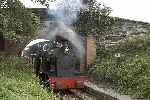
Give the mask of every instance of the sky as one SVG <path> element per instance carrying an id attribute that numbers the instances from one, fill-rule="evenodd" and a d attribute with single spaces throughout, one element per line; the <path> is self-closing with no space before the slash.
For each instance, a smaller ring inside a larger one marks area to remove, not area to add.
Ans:
<path id="1" fill-rule="evenodd" d="M 112 8 L 112 11 L 111 16 L 124 18 L 134 20 L 148 22 L 150 23 L 150 0 L 96 0 L 99 2 L 107 6 Z M 19 0 L 23 2 L 26 7 L 35 8 L 40 8 L 44 6 L 37 4 L 33 4 L 35 3 L 31 2 L 31 0 Z"/>
<path id="2" fill-rule="evenodd" d="M 135 20 L 147 22 L 150 22 L 150 0 L 99 0 L 97 1 L 104 2 L 105 5 L 112 8 L 112 10 L 113 10 L 111 14 L 112 16 L 116 16 L 118 17 L 130 19 Z"/>

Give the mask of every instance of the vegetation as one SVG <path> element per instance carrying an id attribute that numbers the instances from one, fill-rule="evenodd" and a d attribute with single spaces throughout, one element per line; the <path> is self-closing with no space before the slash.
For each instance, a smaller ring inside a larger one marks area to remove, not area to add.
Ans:
<path id="1" fill-rule="evenodd" d="M 50 100 L 54 99 L 54 97 L 47 89 L 42 87 L 42 85 L 40 85 L 38 81 L 39 81 L 35 76 L 32 71 L 32 70 L 31 66 L 27 65 L 23 59 L 19 57 L 11 56 L 6 57 L 0 56 L 0 90 L 0 99 L 3 100 Z"/>
<path id="2" fill-rule="evenodd" d="M 150 99 L 150 51 L 150 35 L 140 35 L 138 36 L 128 37 L 128 38 L 114 46 L 112 46 L 104 51 L 102 56 L 97 58 L 93 65 L 96 67 L 96 71 L 94 73 L 94 77 L 96 77 L 95 81 L 99 82 L 103 81 L 109 83 L 113 85 L 115 89 L 126 94 L 132 95 L 139 98 Z M 1 55 L 0 60 L 0 99 L 13 100 L 27 100 L 25 99 L 34 100 L 46 100 L 54 98 L 49 92 L 40 85 L 34 75 L 30 66 L 24 63 L 24 60 L 14 56 L 2 57 Z M 21 4 L 19 0 L 0 0 L 0 34 L 3 34 L 5 38 L 16 40 L 23 37 L 31 37 L 35 35 L 39 27 L 39 18 L 29 11 Z M 87 2 L 88 8 L 80 12 L 79 19 L 74 25 L 76 27 L 77 31 L 83 33 L 87 33 L 97 35 L 99 39 L 102 39 L 104 35 L 106 35 L 112 31 L 112 26 L 116 23 L 116 19 L 108 16 L 111 12 L 111 8 L 102 5 L 96 2 L 96 0 L 90 0 Z M 48 7 L 47 2 L 49 0 L 31 0 L 34 1 L 40 2 Z"/>
<path id="3" fill-rule="evenodd" d="M 134 97 L 148 99 L 150 99 L 150 55 L 150 44 L 149 46 L 150 40 L 150 36 L 148 35 L 139 35 L 141 36 L 136 36 L 130 37 L 121 42 L 117 45 L 106 50 L 104 55 L 102 58 L 98 58 L 95 62 L 94 65 L 96 68 L 96 70 L 95 75 L 97 76 L 95 80 L 96 80 L 99 82 L 103 81 L 104 82 L 109 83 L 114 86 L 114 88 L 121 92 L 122 94 L 122 92 L 125 94 L 131 95 Z"/>
<path id="4" fill-rule="evenodd" d="M 32 37 L 37 34 L 36 33 L 39 27 L 39 18 L 33 13 L 27 10 L 22 3 L 18 0 L 1 0 L 0 3 L 0 34 L 4 35 L 5 38 L 10 39 L 16 40 L 20 38 L 23 38 Z"/>
<path id="5" fill-rule="evenodd" d="M 100 39 L 103 35 L 106 35 L 112 31 L 112 27 L 115 23 L 115 18 L 109 16 L 111 12 L 111 8 L 104 5 L 99 4 L 101 3 L 96 2 L 96 0 L 89 0 L 87 3 L 87 8 L 82 10 L 81 11 L 79 15 L 79 19 L 78 20 L 75 24 L 75 27 L 77 27 L 77 31 L 82 33 L 85 34 L 85 33 L 87 34 L 98 35 Z"/>
<path id="6" fill-rule="evenodd" d="M 2 56 L 0 53 L 0 100 L 49 100 L 54 99 L 54 95 L 46 88 L 43 86 L 39 84 L 39 81 L 32 72 L 33 70 L 31 66 L 25 63 L 26 61 L 23 59 L 19 57 L 13 56 Z M 38 17 L 33 13 L 24 7 L 24 5 L 18 0 L 0 0 L 0 36 L 4 36 L 5 39 L 10 40 L 20 41 L 26 41 L 26 39 L 31 38 L 36 35 L 36 33 L 39 27 L 40 21 Z"/>

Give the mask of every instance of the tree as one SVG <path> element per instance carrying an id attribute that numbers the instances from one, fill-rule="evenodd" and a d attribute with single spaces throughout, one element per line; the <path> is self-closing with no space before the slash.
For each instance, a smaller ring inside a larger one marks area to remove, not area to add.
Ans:
<path id="1" fill-rule="evenodd" d="M 94 36 L 96 40 L 97 50 L 97 57 L 101 57 L 104 53 L 106 49 L 105 38 L 106 36 L 113 33 L 113 26 L 115 25 L 116 21 L 116 19 L 112 17 L 109 16 L 111 12 L 111 8 L 109 7 L 104 6 L 106 5 L 101 5 L 101 4 L 96 2 L 96 0 L 88 0 L 87 4 L 87 8 L 82 10 L 79 15 L 79 19 L 78 20 L 74 25 L 76 28 L 77 32 L 79 32 L 83 34 L 84 35 L 92 35 Z"/>
<path id="2" fill-rule="evenodd" d="M 33 13 L 25 8 L 23 4 L 18 0 L 1 0 L 0 3 L 0 34 L 3 34 L 5 38 L 10 39 L 14 39 L 12 40 L 19 38 L 29 37 L 33 37 L 37 31 L 39 27 L 39 23 L 40 21 L 38 17 Z"/>
<path id="3" fill-rule="evenodd" d="M 106 5 L 100 5 L 102 4 L 98 3 L 94 0 L 90 0 L 87 2 L 87 6 L 88 5 L 86 9 L 82 10 L 80 13 L 79 18 L 77 22 L 76 24 L 75 22 L 75 26 L 76 26 L 78 31 L 84 33 L 88 33 L 96 35 L 103 35 L 107 33 L 112 30 L 112 26 L 114 25 L 115 21 L 115 19 L 114 18 L 109 16 L 111 12 L 111 8 L 109 7 L 104 6 Z"/>

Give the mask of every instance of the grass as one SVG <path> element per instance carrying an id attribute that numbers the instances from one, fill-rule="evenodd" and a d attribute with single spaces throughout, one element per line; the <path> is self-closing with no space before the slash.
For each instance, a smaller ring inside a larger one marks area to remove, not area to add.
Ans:
<path id="1" fill-rule="evenodd" d="M 131 95 L 134 97 L 147 100 L 150 100 L 150 52 L 149 39 L 145 40 L 145 38 L 142 40 L 140 37 L 141 42 L 138 41 L 140 40 L 136 37 L 138 39 L 134 39 L 134 41 L 129 41 L 123 42 L 119 45 L 112 48 L 108 51 L 106 53 L 104 57 L 102 58 L 97 59 L 94 64 L 95 67 L 96 65 L 96 71 L 94 75 L 94 78 L 96 75 L 96 77 L 95 81 L 99 82 L 103 81 L 102 82 L 111 84 L 115 89 L 121 93 L 129 95 Z M 116 52 L 117 53 L 120 53 L 120 57 L 115 57 Z M 130 40 L 132 40 L 131 37 Z M 138 45 L 140 44 L 141 46 Z"/>
<path id="2" fill-rule="evenodd" d="M 47 89 L 40 85 L 37 78 L 35 76 L 32 71 L 33 71 L 31 67 L 32 66 L 27 65 L 23 59 L 19 57 L 11 56 L 3 57 L 5 56 L 0 56 L 0 100 L 52 100 L 54 99 L 54 95 Z"/>

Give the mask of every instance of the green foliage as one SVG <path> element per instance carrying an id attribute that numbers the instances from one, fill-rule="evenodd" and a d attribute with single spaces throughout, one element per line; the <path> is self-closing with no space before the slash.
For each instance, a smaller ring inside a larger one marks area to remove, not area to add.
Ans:
<path id="1" fill-rule="evenodd" d="M 54 99 L 54 96 L 40 85 L 38 81 L 39 81 L 35 76 L 32 71 L 31 67 L 29 65 L 25 64 L 24 60 L 19 57 L 12 56 L 6 57 L 1 56 L 0 59 L 0 93 L 0 99 L 3 100 L 50 100 Z"/>
<path id="2" fill-rule="evenodd" d="M 123 52 L 124 51 L 125 52 L 126 51 L 127 52 L 132 50 L 141 49 L 141 48 L 144 49 L 145 48 L 146 49 L 148 45 L 149 47 L 150 40 L 150 36 L 145 34 L 141 34 L 141 35 L 132 36 L 131 38 L 131 36 L 129 37 L 123 41 L 122 41 L 117 45 L 121 47 L 117 50 L 119 50 Z"/>
<path id="3" fill-rule="evenodd" d="M 2 34 L 6 37 L 4 38 L 13 39 L 24 37 L 31 37 L 35 35 L 36 35 L 36 33 L 39 27 L 39 22 L 40 24 L 39 18 L 33 13 L 27 10 L 22 4 L 19 0 L 7 0 L 2 0 L 0 4 L 0 34 Z M 3 1 L 4 1 L 6 2 L 4 3 Z"/>
<path id="4" fill-rule="evenodd" d="M 111 8 L 109 7 L 105 7 L 107 6 L 102 5 L 94 0 L 89 0 L 87 4 L 87 8 L 82 10 L 80 13 L 79 18 L 77 22 L 76 24 L 75 22 L 75 26 L 76 26 L 78 31 L 83 33 L 87 33 L 97 35 L 106 35 L 106 33 L 107 33 L 111 31 L 112 31 L 112 27 L 115 23 L 115 19 L 114 18 L 109 16 L 110 12 L 111 14 Z"/>
<path id="5" fill-rule="evenodd" d="M 130 37 L 127 39 L 121 42 L 120 43 L 120 44 L 113 47 L 108 50 L 105 54 L 104 58 L 100 59 L 98 59 L 95 62 L 94 66 L 96 66 L 96 71 L 95 75 L 99 78 L 96 79 L 99 81 L 104 81 L 113 84 L 115 88 L 117 88 L 120 92 L 124 92 L 126 94 L 132 95 L 137 97 L 139 98 L 150 99 L 150 56 L 150 45 L 149 47 L 150 37 L 147 35 L 141 35 L 143 36 L 138 36 Z M 118 53 L 120 53 L 120 57 L 117 57 L 114 55 Z"/>

